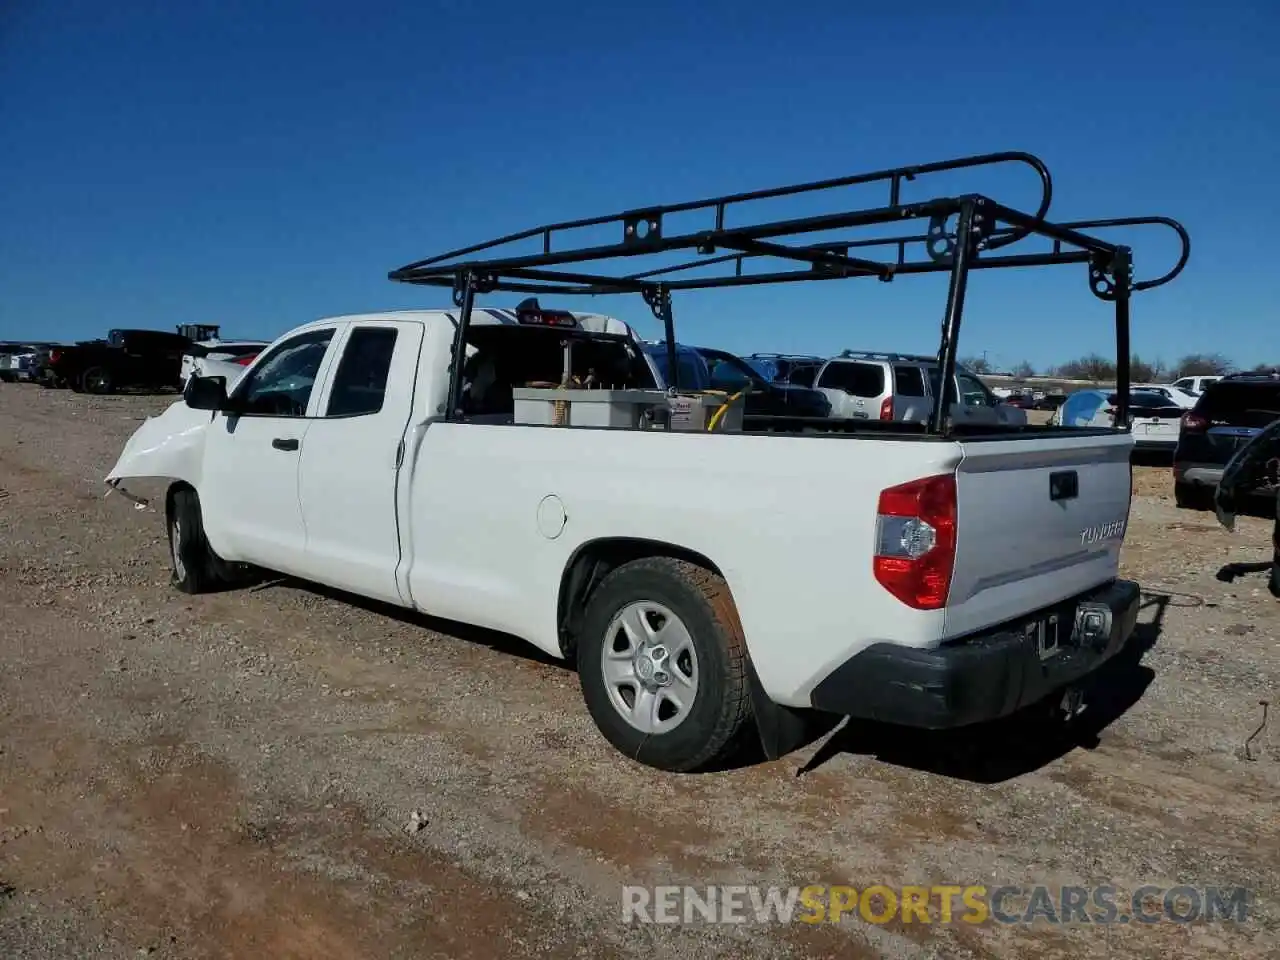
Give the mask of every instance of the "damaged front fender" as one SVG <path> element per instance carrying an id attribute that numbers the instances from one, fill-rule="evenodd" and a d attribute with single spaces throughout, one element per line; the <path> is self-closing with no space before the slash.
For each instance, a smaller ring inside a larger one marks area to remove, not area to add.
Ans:
<path id="1" fill-rule="evenodd" d="M 215 415 L 209 411 L 193 409 L 179 400 L 158 416 L 147 418 L 128 440 L 116 463 L 104 479 L 107 485 L 136 503 L 146 503 L 120 486 L 122 480 L 133 478 L 166 478 L 184 481 L 198 487 L 202 469 L 205 432 Z"/>

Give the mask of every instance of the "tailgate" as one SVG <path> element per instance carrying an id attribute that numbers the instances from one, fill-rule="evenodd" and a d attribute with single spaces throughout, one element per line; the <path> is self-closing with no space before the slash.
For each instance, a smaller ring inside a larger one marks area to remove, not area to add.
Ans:
<path id="1" fill-rule="evenodd" d="M 1012 620 L 1115 578 L 1130 504 L 1132 437 L 1124 434 L 1094 435 L 962 442 L 963 458 L 957 470 L 957 540 L 955 564 L 947 608 L 945 634 L 949 637 Z"/>
<path id="2" fill-rule="evenodd" d="M 1158 443 L 1176 445 L 1180 432 L 1182 416 L 1188 411 L 1176 406 L 1153 408 L 1143 408 L 1132 411 L 1130 422 L 1135 441 L 1141 443 Z"/>

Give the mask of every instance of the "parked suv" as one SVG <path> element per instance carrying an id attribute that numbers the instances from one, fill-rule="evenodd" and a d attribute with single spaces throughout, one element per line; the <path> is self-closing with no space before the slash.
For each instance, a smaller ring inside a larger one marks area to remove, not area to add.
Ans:
<path id="1" fill-rule="evenodd" d="M 742 358 L 722 350 L 677 344 L 676 359 L 680 387 L 684 389 L 717 390 L 735 393 L 749 386 L 743 412 L 746 417 L 806 417 L 827 418 L 830 413 L 830 403 L 820 391 L 784 383 L 770 382 Z M 663 383 L 670 383 L 666 342 L 648 342 L 644 347 Z"/>
<path id="2" fill-rule="evenodd" d="M 1174 455 L 1174 488 L 1176 504 L 1180 507 L 1208 510 L 1212 505 L 1212 495 L 1230 458 L 1266 427 L 1280 418 L 1280 374 L 1237 374 L 1227 376 L 1209 384 L 1193 408 L 1182 417 L 1180 434 Z"/>
<path id="3" fill-rule="evenodd" d="M 939 392 L 940 374 L 935 357 L 892 353 L 867 353 L 846 351 L 842 356 L 826 361 L 815 378 L 815 388 L 825 394 L 831 403 L 833 417 L 848 419 L 909 420 L 916 421 L 926 419 Z M 948 388 L 947 397 L 957 420 L 1019 425 L 1027 423 L 1026 412 L 1003 402 L 974 374 L 957 365 L 954 381 Z"/>
<path id="4" fill-rule="evenodd" d="M 813 387 L 816 375 L 826 361 L 820 357 L 804 355 L 790 355 L 763 353 L 755 353 L 744 358 L 748 364 L 770 382 L 794 385 L 809 388 Z"/>

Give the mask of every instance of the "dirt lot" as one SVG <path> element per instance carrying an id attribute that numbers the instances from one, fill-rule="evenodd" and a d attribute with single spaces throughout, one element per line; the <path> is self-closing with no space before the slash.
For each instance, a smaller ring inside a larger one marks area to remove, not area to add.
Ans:
<path id="1" fill-rule="evenodd" d="M 1255 574 L 1227 585 L 1214 577 L 1222 563 L 1266 559 L 1270 525 L 1248 518 L 1229 536 L 1208 516 L 1174 509 L 1167 469 L 1141 469 L 1123 568 L 1147 588 L 1141 633 L 1099 680 L 1094 700 L 1070 738 L 1024 718 L 948 740 L 857 725 L 777 762 L 700 776 L 664 776 L 620 758 L 590 726 L 572 671 L 533 657 L 516 641 L 359 605 L 291 583 L 192 599 L 170 589 L 162 517 L 104 493 L 100 480 L 137 422 L 172 398 L 96 397 L 0 384 L 0 958 L 136 957 L 180 958 L 587 957 L 1064 957 L 1280 957 L 1280 716 L 1255 740 L 1256 762 L 1243 751 L 1280 679 L 1280 607 Z M 1091 885 L 1248 886 L 1254 897 L 1248 922 L 1105 925 L 868 923 L 853 916 L 840 925 L 622 925 L 621 885 L 667 883 Z M 405 831 L 415 810 L 426 826 Z"/>

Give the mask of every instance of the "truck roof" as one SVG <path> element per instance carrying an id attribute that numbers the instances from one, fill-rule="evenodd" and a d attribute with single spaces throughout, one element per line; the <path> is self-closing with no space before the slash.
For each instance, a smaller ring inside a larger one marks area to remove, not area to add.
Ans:
<path id="1" fill-rule="evenodd" d="M 459 311 L 453 308 L 447 309 L 420 309 L 331 316 L 318 319 L 294 329 L 301 330 L 337 321 L 407 320 L 420 320 L 425 323 L 438 323 L 446 320 L 452 324 L 456 324 Z M 572 311 L 562 311 L 571 314 L 577 321 L 581 329 L 589 333 L 624 336 L 639 339 L 628 324 L 616 318 L 602 314 Z M 504 308 L 475 307 L 470 324 L 477 325 L 518 325 L 515 310 Z"/>

